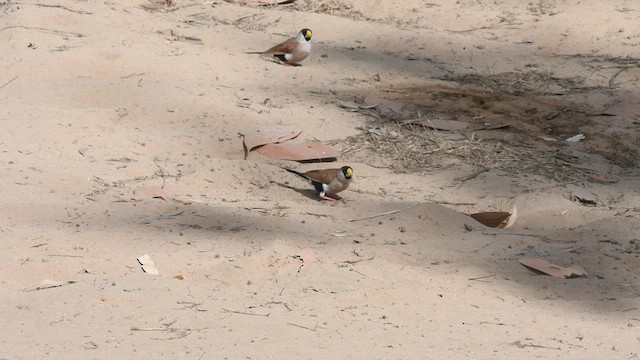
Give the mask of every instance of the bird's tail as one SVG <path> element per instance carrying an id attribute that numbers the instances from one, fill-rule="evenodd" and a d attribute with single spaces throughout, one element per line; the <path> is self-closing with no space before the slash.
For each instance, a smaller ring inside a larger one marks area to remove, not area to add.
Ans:
<path id="1" fill-rule="evenodd" d="M 285 170 L 289 172 L 297 175 L 305 179 L 307 179 L 307 176 L 306 176 L 302 173 L 295 170 L 290 169 L 286 168 L 284 168 Z"/>

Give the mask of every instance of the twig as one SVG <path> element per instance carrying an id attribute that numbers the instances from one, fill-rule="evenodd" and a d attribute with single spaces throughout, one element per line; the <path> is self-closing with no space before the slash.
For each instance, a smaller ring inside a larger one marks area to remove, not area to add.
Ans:
<path id="1" fill-rule="evenodd" d="M 619 75 L 625 70 L 631 67 L 635 67 L 635 65 L 633 66 L 624 66 L 619 69 L 610 79 L 608 83 L 608 86 L 609 88 L 613 88 L 615 80 L 617 77 Z"/>
<path id="2" fill-rule="evenodd" d="M 163 180 L 161 188 L 164 189 L 165 185 L 166 185 L 166 181 L 164 172 L 161 166 L 157 163 L 157 159 L 155 157 L 153 160 L 154 163 L 158 168 L 160 172 L 160 176 L 162 179 Z"/>
<path id="3" fill-rule="evenodd" d="M 41 4 L 35 3 L 26 3 L 18 2 L 14 4 L 23 5 L 30 5 L 44 7 L 54 8 L 58 8 L 69 11 L 81 14 L 93 14 L 93 12 L 91 12 L 80 10 L 76 10 L 60 5 Z"/>
<path id="4" fill-rule="evenodd" d="M 197 311 L 204 312 L 208 310 L 202 310 L 197 308 L 203 303 L 189 302 L 184 301 L 180 301 L 176 303 L 179 305 L 185 305 L 177 310 L 189 309 L 193 309 Z"/>
<path id="5" fill-rule="evenodd" d="M 158 11 L 167 12 L 174 12 L 181 9 L 194 6 L 199 6 L 198 2 L 193 4 L 189 4 L 181 6 L 177 6 L 170 8 L 163 8 L 160 10 Z M 153 11 L 153 9 L 149 9 L 144 7 L 145 6 L 140 6 L 144 9 L 148 11 Z"/>
<path id="6" fill-rule="evenodd" d="M 0 85 L 0 89 L 4 88 L 4 87 L 18 78 L 18 76 L 15 76 L 15 77 L 11 79 L 5 83 L 1 86 Z"/>
<path id="7" fill-rule="evenodd" d="M 364 261 L 368 261 L 373 260 L 375 256 L 371 256 L 373 257 L 361 259 L 355 260 L 347 260 L 339 262 L 340 263 L 351 264 L 355 264 Z"/>
<path id="8" fill-rule="evenodd" d="M 147 74 L 144 72 L 140 72 L 142 73 L 132 73 L 128 75 L 124 76 L 119 77 L 122 79 L 126 79 L 128 78 L 141 76 Z"/>
<path id="9" fill-rule="evenodd" d="M 201 331 L 207 328 L 177 328 L 171 327 L 178 321 L 176 320 L 169 323 L 162 324 L 162 327 L 147 327 L 143 328 L 135 326 L 131 326 L 130 331 L 139 331 L 160 332 L 177 333 L 177 336 L 172 337 L 164 339 L 165 340 L 170 340 L 183 338 L 189 335 L 193 331 Z M 154 338 L 154 340 L 163 340 L 159 338 L 158 338 Z"/>
<path id="10" fill-rule="evenodd" d="M 287 303 L 279 301 L 270 301 L 266 303 L 265 304 L 265 305 L 276 304 L 278 304 L 284 306 L 288 311 L 292 311 L 292 310 Z"/>
<path id="11" fill-rule="evenodd" d="M 352 222 L 366 220 L 383 216 L 388 215 L 394 214 L 408 209 L 414 207 L 418 205 L 418 203 L 417 203 L 405 207 L 400 209 L 385 212 L 374 215 L 369 216 L 362 218 L 354 219 L 350 219 L 347 221 Z"/>
<path id="12" fill-rule="evenodd" d="M 226 313 L 232 313 L 245 315 L 260 316 L 267 317 L 271 314 L 270 313 L 264 314 L 254 313 L 239 311 L 222 308 L 222 311 Z"/>
<path id="13" fill-rule="evenodd" d="M 518 27 L 502 27 L 501 28 L 502 24 L 496 24 L 498 25 L 486 26 L 485 26 L 474 28 L 463 30 L 445 30 L 447 31 L 455 33 L 462 33 L 471 32 L 479 30 L 498 29 L 496 28 L 507 29 L 521 29 Z"/>
<path id="14" fill-rule="evenodd" d="M 481 169 L 468 175 L 455 178 L 454 179 L 455 181 L 459 181 L 461 182 L 459 186 L 457 187 L 459 188 L 467 181 L 473 179 L 481 174 L 490 170 L 489 168 L 483 168 Z"/>
<path id="15" fill-rule="evenodd" d="M 135 326 L 131 326 L 131 331 L 170 331 L 174 332 L 178 330 L 178 329 L 172 327 L 177 321 L 178 320 L 174 320 L 170 322 L 161 324 L 163 325 L 162 327 L 148 328 L 142 328 Z"/>
<path id="16" fill-rule="evenodd" d="M 30 292 L 48 289 L 60 287 L 76 283 L 76 281 L 68 281 L 58 284 L 39 286 L 32 289 L 24 290 L 24 292 Z"/>
<path id="17" fill-rule="evenodd" d="M 436 204 L 446 205 L 461 206 L 473 206 L 477 204 L 478 203 L 461 202 L 457 202 L 439 201 L 435 201 Z"/>
<path id="18" fill-rule="evenodd" d="M 471 281 L 475 281 L 484 279 L 496 276 L 493 274 L 491 275 L 484 276 L 480 277 L 470 278 L 467 280 Z"/>
<path id="19" fill-rule="evenodd" d="M 129 329 L 132 331 L 174 331 L 176 330 L 169 327 L 153 328 L 141 328 L 133 326 Z"/>
<path id="20" fill-rule="evenodd" d="M 512 343 L 512 345 L 514 345 L 518 347 L 519 348 L 531 347 L 536 348 L 550 349 L 557 350 L 561 350 L 561 348 L 557 347 L 550 347 L 542 345 L 534 344 L 525 344 L 518 340 L 518 341 Z"/>
<path id="21" fill-rule="evenodd" d="M 287 324 L 293 326 L 294 326 L 305 329 L 316 332 L 318 331 L 315 329 L 300 325 L 293 323 L 288 322 Z"/>
<path id="22" fill-rule="evenodd" d="M 325 214 L 320 214 L 308 212 L 302 213 L 304 215 L 309 215 L 319 217 L 331 217 L 331 215 Z"/>
<path id="23" fill-rule="evenodd" d="M 512 232 L 498 232 L 486 231 L 482 231 L 482 234 L 494 236 L 498 235 L 513 236 L 519 236 L 534 237 L 544 242 L 551 243 L 564 243 L 568 244 L 577 242 L 577 240 L 560 240 L 552 239 L 544 235 L 524 233 Z"/>
<path id="24" fill-rule="evenodd" d="M 34 27 L 18 25 L 11 25 L 13 26 L 8 26 L 1 29 L 0 28 L 0 32 L 6 30 L 16 28 L 22 28 L 28 30 L 32 30 L 53 34 L 65 36 L 71 36 L 81 38 L 79 37 L 84 37 L 84 35 L 79 33 L 70 32 L 55 30 L 39 27 Z"/>

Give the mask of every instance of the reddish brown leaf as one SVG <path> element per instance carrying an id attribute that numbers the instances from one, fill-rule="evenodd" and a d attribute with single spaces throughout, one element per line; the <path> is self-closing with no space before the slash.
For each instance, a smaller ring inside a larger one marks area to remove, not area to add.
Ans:
<path id="1" fill-rule="evenodd" d="M 274 159 L 300 161 L 318 161 L 336 158 L 340 154 L 337 150 L 330 146 L 314 142 L 305 142 L 307 143 L 293 144 L 269 144 L 259 147 L 257 151 L 264 155 Z"/>
<path id="2" fill-rule="evenodd" d="M 534 258 L 530 259 L 522 259 L 518 261 L 526 267 L 534 270 L 554 277 L 561 278 L 572 278 L 583 277 L 587 276 L 586 270 L 577 265 L 572 265 L 568 267 L 563 267 L 550 263 L 546 260 L 539 258 Z"/>
<path id="3" fill-rule="evenodd" d="M 511 215 L 509 212 L 483 212 L 479 213 L 470 214 L 469 216 L 486 226 L 496 228 L 507 221 Z"/>
<path id="4" fill-rule="evenodd" d="M 289 127 L 274 125 L 263 125 L 246 131 L 241 134 L 244 136 L 244 143 L 247 153 L 255 148 L 266 144 L 281 143 L 297 137 L 301 132 L 301 130 Z"/>

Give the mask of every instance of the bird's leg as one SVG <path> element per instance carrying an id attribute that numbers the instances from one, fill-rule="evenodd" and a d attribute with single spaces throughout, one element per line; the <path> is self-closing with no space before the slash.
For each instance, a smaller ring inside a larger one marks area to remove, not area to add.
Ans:
<path id="1" fill-rule="evenodd" d="M 338 200 L 336 198 L 329 196 L 327 196 L 325 192 L 321 192 L 319 195 L 321 199 L 332 201 L 332 204 L 330 205 L 334 206 L 336 205 Z"/>
<path id="2" fill-rule="evenodd" d="M 320 196 L 321 199 L 327 200 L 335 202 L 337 201 L 336 199 L 328 196 Z"/>

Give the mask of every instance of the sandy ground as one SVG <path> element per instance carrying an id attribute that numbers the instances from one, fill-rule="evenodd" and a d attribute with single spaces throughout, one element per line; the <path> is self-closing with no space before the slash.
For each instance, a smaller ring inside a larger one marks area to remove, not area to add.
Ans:
<path id="1" fill-rule="evenodd" d="M 282 7 L 253 8 L 218 2 L 177 2 L 168 8 L 151 3 L 65 0 L 57 2 L 0 1 L 0 161 L 3 181 L 0 191 L 0 318 L 0 359 L 119 359 L 155 357 L 189 359 L 446 359 L 470 358 L 637 359 L 640 355 L 640 220 L 638 168 L 640 6 L 634 1 L 370 1 L 308 1 Z M 510 121 L 510 128 L 473 136 L 498 137 L 516 149 L 541 148 L 584 155 L 602 170 L 591 181 L 566 179 L 498 161 L 474 177 L 479 165 L 441 152 L 436 163 L 406 172 L 393 171 L 393 157 L 354 145 L 368 119 L 335 103 L 374 95 L 421 105 L 444 88 L 457 95 L 439 112 L 456 118 Z M 281 170 L 282 165 L 304 170 L 327 166 L 277 161 L 252 152 L 245 161 L 239 132 L 263 123 L 300 127 L 302 139 L 329 142 L 344 150 L 336 165 L 353 165 L 355 180 L 337 207 L 315 199 L 302 181 Z M 243 52 L 265 49 L 306 27 L 314 31 L 315 50 L 301 67 L 282 66 Z M 575 263 L 589 272 L 586 278 L 560 279 L 533 273 L 517 261 L 538 256 L 565 267 Z M 508 208 L 516 204 L 518 218 L 512 229 L 490 229 L 464 214 Z M 146 253 L 156 261 L 160 277 L 143 273 L 136 259 Z M 163 186 L 164 199 L 147 197 L 135 188 Z M 507 78 L 520 86 L 502 94 L 495 87 Z M 593 194 L 595 205 L 575 201 L 572 193 Z M 568 144 L 563 140 L 580 132 L 587 136 L 582 143 Z M 39 290 L 45 279 L 64 286 Z M 482 101 L 463 102 L 472 95 L 484 97 Z M 395 209 L 397 213 L 368 218 Z M 544 82 L 530 75 L 545 74 Z"/>

